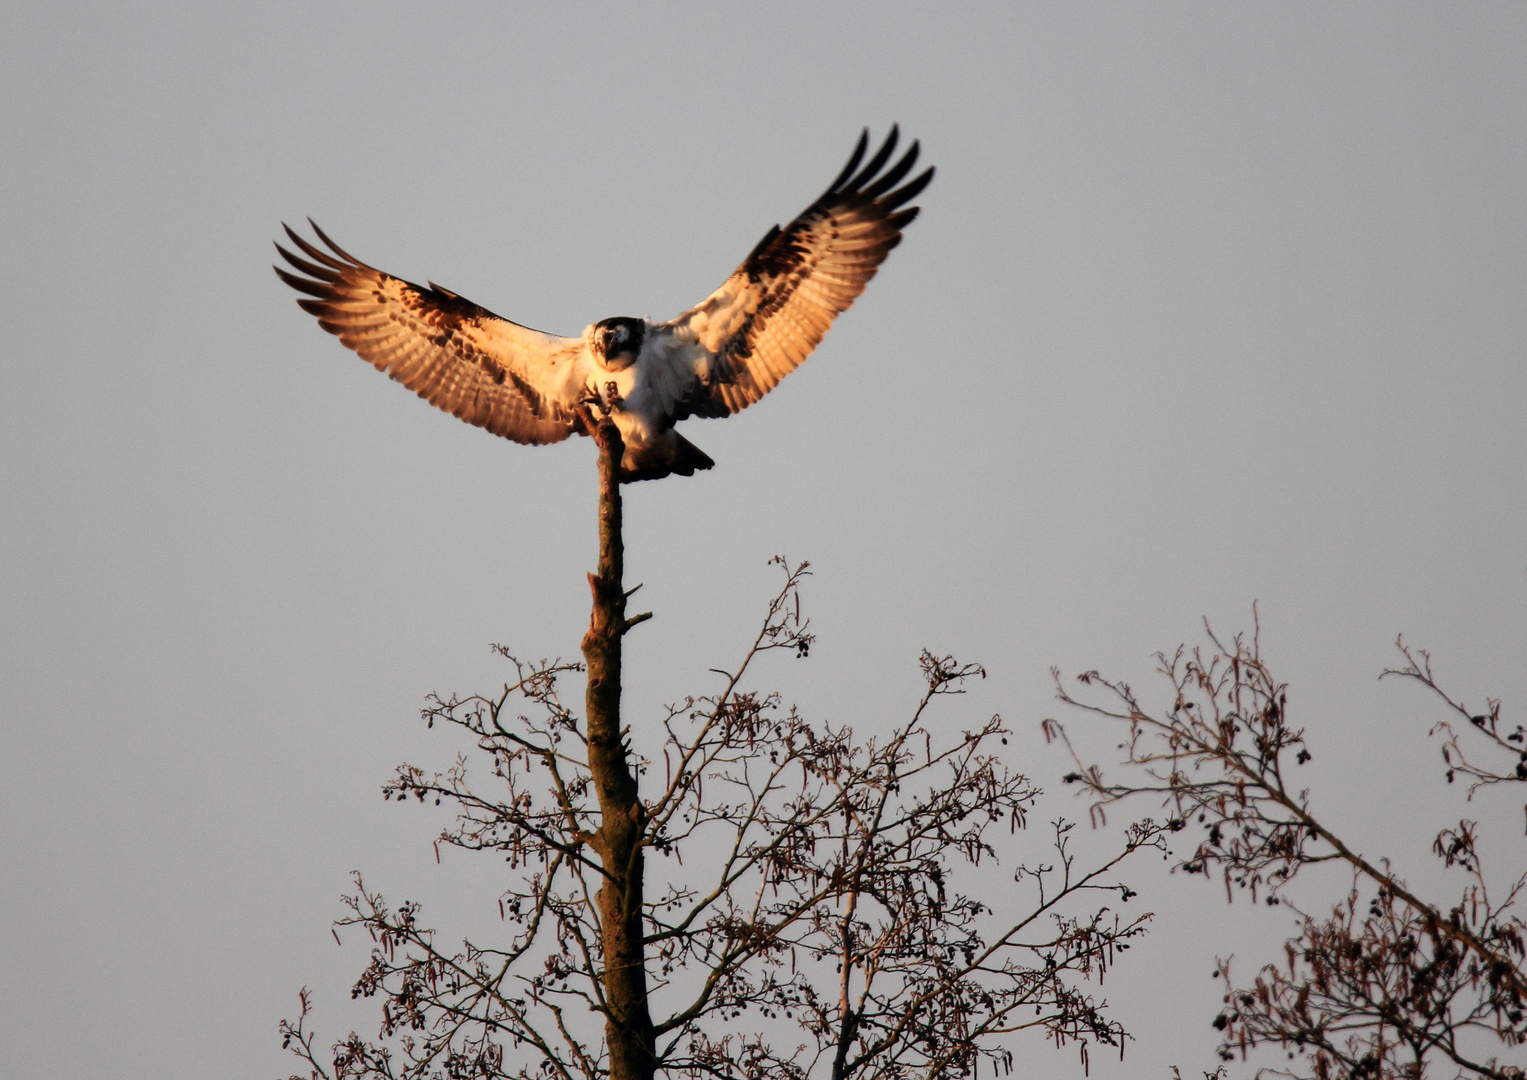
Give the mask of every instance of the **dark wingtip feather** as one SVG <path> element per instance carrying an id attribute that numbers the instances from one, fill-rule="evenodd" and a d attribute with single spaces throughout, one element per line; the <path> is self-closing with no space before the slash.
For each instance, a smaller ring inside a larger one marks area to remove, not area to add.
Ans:
<path id="1" fill-rule="evenodd" d="M 854 174 L 868 149 L 869 130 L 866 126 L 862 131 L 854 150 L 848 162 L 827 189 L 828 194 L 838 191 L 847 180 Z"/>
<path id="2" fill-rule="evenodd" d="M 893 154 L 899 139 L 899 127 L 894 123 L 883 144 L 873 157 L 848 184 L 849 189 L 859 191 L 876 176 Z"/>
<path id="3" fill-rule="evenodd" d="M 296 276 L 278 266 L 273 266 L 273 269 L 284 283 L 296 290 L 312 296 L 326 299 L 333 296 L 333 290 L 325 283 Z"/>
<path id="4" fill-rule="evenodd" d="M 322 264 L 336 271 L 342 272 L 351 267 L 347 264 L 338 260 L 332 255 L 322 251 L 294 231 L 290 226 L 283 223 L 283 227 L 292 242 L 307 255 Z"/>
<path id="5" fill-rule="evenodd" d="M 296 303 L 305 311 L 319 319 L 322 326 L 329 311 L 329 305 L 326 301 L 318 299 L 298 298 Z M 331 333 L 337 333 L 337 330 L 330 330 Z M 329 329 L 326 325 L 324 329 Z"/>
<path id="6" fill-rule="evenodd" d="M 902 187 L 884 198 L 884 202 L 891 206 L 900 206 L 916 197 L 926 188 L 933 178 L 936 171 L 934 167 L 930 167 Z"/>
<path id="7" fill-rule="evenodd" d="M 307 261 L 303 259 L 276 243 L 275 247 L 280 254 L 291 266 L 304 273 L 323 282 L 330 283 L 340 280 L 341 276 L 339 272 Z"/>
<path id="8" fill-rule="evenodd" d="M 866 188 L 863 193 L 866 197 L 875 200 L 898 184 L 916 164 L 920 150 L 920 142 L 914 141 L 906 153 L 885 173 Z"/>
<path id="9" fill-rule="evenodd" d="M 366 265 L 340 247 L 309 217 L 308 222 L 316 235 L 325 244 L 338 256 L 356 266 L 362 266 Z"/>

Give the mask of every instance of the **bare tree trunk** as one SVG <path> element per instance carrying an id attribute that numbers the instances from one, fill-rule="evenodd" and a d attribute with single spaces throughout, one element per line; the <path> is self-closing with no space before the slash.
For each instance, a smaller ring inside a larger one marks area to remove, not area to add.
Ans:
<path id="1" fill-rule="evenodd" d="M 630 628 L 649 616 L 644 614 L 628 620 L 625 614 L 620 466 L 624 445 L 615 424 L 605 417 L 596 427 L 595 438 L 599 448 L 599 553 L 596 573 L 588 576 L 593 600 L 590 626 L 581 644 L 588 676 L 586 697 L 588 760 L 601 812 L 601 828 L 587 841 L 600 858 L 606 876 L 596 898 L 602 934 L 604 969 L 602 981 L 606 1005 L 606 1032 L 612 1080 L 651 1080 L 655 1073 L 654 1032 L 649 1010 L 644 959 L 643 895 L 644 854 L 641 843 L 645 820 L 620 723 L 621 639 Z"/>

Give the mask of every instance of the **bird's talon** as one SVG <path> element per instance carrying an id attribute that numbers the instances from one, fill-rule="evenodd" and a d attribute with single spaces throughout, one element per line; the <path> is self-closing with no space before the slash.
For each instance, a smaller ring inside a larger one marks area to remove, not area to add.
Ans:
<path id="1" fill-rule="evenodd" d="M 591 417 L 595 414 L 600 417 L 608 416 L 609 411 L 604 400 L 593 387 L 585 387 L 578 400 L 577 406 L 578 410 L 589 413 Z"/>

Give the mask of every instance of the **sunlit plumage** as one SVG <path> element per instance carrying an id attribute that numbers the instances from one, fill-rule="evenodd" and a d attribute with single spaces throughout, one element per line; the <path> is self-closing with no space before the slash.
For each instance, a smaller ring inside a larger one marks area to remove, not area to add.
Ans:
<path id="1" fill-rule="evenodd" d="M 868 132 L 863 133 L 848 163 L 823 195 L 785 228 L 773 227 L 731 276 L 705 300 L 666 322 L 620 317 L 593 322 L 580 337 L 556 337 L 513 323 L 433 283 L 422 287 L 381 272 L 346 253 L 313 224 L 320 246 L 285 228 L 298 253 L 276 245 L 291 269 L 276 267 L 277 275 L 304 296 L 297 302 L 345 345 L 432 404 L 475 425 L 523 444 L 553 443 L 587 431 L 585 403 L 610 412 L 625 439 L 622 480 L 650 479 L 711 468 L 714 462 L 673 428 L 688 416 L 725 417 L 759 400 L 813 351 L 837 315 L 851 306 L 919 211 L 909 204 L 932 180 L 932 167 L 904 183 L 919 157 L 916 142 L 888 168 L 899 140 L 896 127 L 867 164 Z"/>

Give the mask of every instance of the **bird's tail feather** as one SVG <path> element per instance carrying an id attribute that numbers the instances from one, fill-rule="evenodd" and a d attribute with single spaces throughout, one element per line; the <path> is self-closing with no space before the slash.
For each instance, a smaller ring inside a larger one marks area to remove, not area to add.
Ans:
<path id="1" fill-rule="evenodd" d="M 689 476 L 695 472 L 711 469 L 715 463 L 708 455 L 675 431 L 670 431 L 664 442 L 662 452 L 654 453 L 650 449 L 638 457 L 628 450 L 623 459 L 621 480 L 626 483 L 660 478 L 673 474 Z"/>

